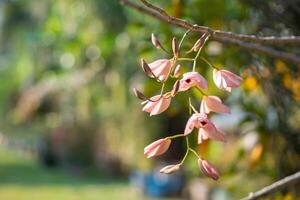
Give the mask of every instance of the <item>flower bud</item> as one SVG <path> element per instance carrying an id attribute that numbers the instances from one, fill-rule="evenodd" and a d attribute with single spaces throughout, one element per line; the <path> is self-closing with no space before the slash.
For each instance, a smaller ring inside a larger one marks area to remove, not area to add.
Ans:
<path id="1" fill-rule="evenodd" d="M 202 47 L 205 43 L 205 42 L 208 37 L 208 33 L 203 34 L 198 40 L 197 40 L 192 49 L 196 52 L 197 51 L 201 48 L 202 48 Z"/>
<path id="2" fill-rule="evenodd" d="M 152 33 L 151 35 L 151 39 L 152 43 L 154 46 L 155 47 L 158 49 L 163 47 L 162 46 L 161 44 L 155 35 Z"/>
<path id="3" fill-rule="evenodd" d="M 177 78 L 179 77 L 181 73 L 180 74 L 181 65 L 178 64 L 175 69 L 173 75 L 176 79 Z"/>
<path id="4" fill-rule="evenodd" d="M 133 88 L 133 91 L 136 97 L 137 97 L 141 100 L 145 101 L 149 99 L 141 92 L 135 88 Z"/>
<path id="5" fill-rule="evenodd" d="M 178 47 L 178 43 L 176 37 L 173 37 L 172 42 L 172 47 L 173 53 L 175 57 L 178 57 L 179 51 Z"/>
<path id="6" fill-rule="evenodd" d="M 151 69 L 144 59 L 141 59 L 141 66 L 144 72 L 150 77 L 155 77 Z"/>
<path id="7" fill-rule="evenodd" d="M 177 80 L 175 83 L 171 92 L 171 96 L 173 96 L 174 97 L 177 93 L 179 90 L 180 84 L 180 80 Z"/>
<path id="8" fill-rule="evenodd" d="M 207 161 L 205 160 L 198 159 L 198 164 L 200 168 L 204 175 L 205 175 L 213 179 L 214 180 L 218 180 L 219 178 L 219 173 L 214 166 Z"/>
<path id="9" fill-rule="evenodd" d="M 144 153 L 147 157 L 148 158 L 155 156 L 158 156 L 166 152 L 168 149 L 171 143 L 171 140 L 169 139 L 163 138 L 165 139 L 160 139 L 152 143 L 146 147 L 145 146 Z"/>
<path id="10" fill-rule="evenodd" d="M 163 167 L 160 171 L 161 173 L 170 174 L 174 172 L 179 170 L 180 169 L 180 165 L 178 164 L 174 164 L 176 165 L 170 165 Z"/>

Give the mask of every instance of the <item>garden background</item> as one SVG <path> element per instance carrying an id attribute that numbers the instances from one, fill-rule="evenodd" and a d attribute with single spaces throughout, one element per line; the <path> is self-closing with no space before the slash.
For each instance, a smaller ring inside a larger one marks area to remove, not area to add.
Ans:
<path id="1" fill-rule="evenodd" d="M 226 131 L 228 138 L 228 143 L 206 142 L 199 146 L 192 146 L 219 168 L 222 177 L 216 182 L 203 177 L 194 158 L 188 158 L 186 167 L 178 173 L 169 176 L 158 173 L 160 166 L 180 160 L 183 156 L 185 144 L 176 140 L 167 153 L 159 158 L 146 159 L 142 151 L 146 145 L 159 138 L 182 132 L 188 117 L 187 103 L 181 94 L 172 103 L 172 107 L 161 115 L 149 117 L 147 113 L 141 111 L 140 101 L 133 95 L 132 88 L 137 87 L 150 97 L 159 89 L 158 84 L 148 78 L 140 68 L 139 61 L 142 57 L 149 61 L 164 57 L 163 52 L 154 48 L 151 43 L 151 33 L 155 33 L 161 42 L 170 50 L 172 37 L 180 38 L 185 31 L 127 7 L 116 0 L 75 0 L 37 1 L 5 0 L 0 2 L 0 190 L 0 199 L 14 200 L 53 199 L 59 200 L 72 199 L 139 199 L 157 197 L 180 199 L 202 192 L 203 198 L 222 199 L 238 199 L 299 170 L 300 162 L 300 105 L 300 67 L 292 63 L 243 50 L 235 46 L 225 45 L 214 41 L 207 44 L 202 53 L 213 63 L 239 74 L 243 79 L 242 86 L 230 94 L 222 92 L 214 86 L 212 79 L 208 80 L 211 87 L 209 93 L 219 95 L 232 110 L 231 115 L 223 114 L 213 117 L 213 121 Z M 164 8 L 171 15 L 216 29 L 260 36 L 277 36 L 300 35 L 300 2 L 292 0 L 281 1 L 237 0 L 179 0 L 157 1 L 152 2 Z M 294 199 L 297 194 L 297 184 L 273 196 L 278 199 Z M 185 48 L 191 47 L 201 34 L 191 33 L 184 44 Z M 212 70 L 204 63 L 198 62 L 200 73 L 211 77 Z M 299 55 L 299 45 L 275 47 Z M 195 91 L 194 96 L 202 97 Z"/>

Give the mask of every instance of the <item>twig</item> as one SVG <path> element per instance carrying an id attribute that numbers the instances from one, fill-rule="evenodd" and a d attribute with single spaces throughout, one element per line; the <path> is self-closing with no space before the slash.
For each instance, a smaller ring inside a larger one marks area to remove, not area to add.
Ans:
<path id="1" fill-rule="evenodd" d="M 219 42 L 227 44 L 232 44 L 236 45 L 245 49 L 254 51 L 258 53 L 262 53 L 270 56 L 294 63 L 295 64 L 300 65 L 300 59 L 298 56 L 288 53 L 276 50 L 262 45 L 263 44 L 274 44 L 278 45 L 289 44 L 300 44 L 300 36 L 282 37 L 261 37 L 251 36 L 236 34 L 229 32 L 217 31 L 205 26 L 193 25 L 184 20 L 173 17 L 169 15 L 162 9 L 152 4 L 145 0 L 141 0 L 147 7 L 139 5 L 128 0 L 120 0 L 120 2 L 134 9 L 147 14 L 153 17 L 179 27 L 190 30 L 194 32 L 198 32 L 202 33 L 209 32 L 211 35 L 211 40 L 219 41 Z M 249 43 L 253 41 L 255 43 Z"/>
<path id="2" fill-rule="evenodd" d="M 254 200 L 266 195 L 269 194 L 273 193 L 282 189 L 290 185 L 292 185 L 300 182 L 300 171 L 296 172 L 298 173 L 293 174 L 282 179 L 266 187 L 265 187 L 258 191 L 253 193 L 250 193 L 249 196 L 242 199 L 240 200 Z"/>
<path id="3" fill-rule="evenodd" d="M 284 44 L 295 45 L 299 45 L 300 43 L 300 36 L 291 36 L 277 37 L 273 36 L 265 37 L 258 37 L 254 35 L 237 34 L 235 33 L 222 31 L 203 26 L 193 26 L 192 24 L 188 23 L 185 21 L 178 18 L 173 17 L 169 15 L 161 8 L 150 3 L 149 1 L 145 0 L 140 0 L 145 6 L 154 10 L 166 17 L 167 17 L 169 22 L 174 22 L 180 24 L 186 28 L 187 29 L 191 29 L 194 31 L 200 32 L 204 33 L 208 31 L 212 32 L 214 36 L 212 36 L 217 38 L 221 37 L 225 38 L 224 37 L 232 39 L 239 40 L 246 42 L 250 42 L 255 43 L 269 45 L 280 45 Z"/>
<path id="4" fill-rule="evenodd" d="M 262 53 L 266 55 L 288 61 L 297 65 L 300 65 L 300 58 L 297 56 L 293 54 L 284 52 L 282 51 L 275 50 L 271 48 L 268 47 L 255 44 L 244 42 L 232 39 L 226 38 L 227 39 L 223 39 L 217 40 L 223 43 L 228 43 L 242 47 L 248 50 L 250 50 L 254 51 L 258 53 Z"/>

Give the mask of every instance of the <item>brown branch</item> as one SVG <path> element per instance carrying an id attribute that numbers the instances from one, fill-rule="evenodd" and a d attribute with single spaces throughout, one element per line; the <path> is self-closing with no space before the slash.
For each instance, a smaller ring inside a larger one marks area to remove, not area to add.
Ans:
<path id="1" fill-rule="evenodd" d="M 244 38 L 252 37 L 254 36 L 239 35 L 231 33 L 228 32 L 216 31 L 208 27 L 196 25 L 193 25 L 188 22 L 181 19 L 176 18 L 169 15 L 162 9 L 152 4 L 145 0 L 141 0 L 147 7 L 139 5 L 128 0 L 120 0 L 120 2 L 134 9 L 147 14 L 162 21 L 164 21 L 172 25 L 173 25 L 196 32 L 204 33 L 209 32 L 211 35 L 211 40 L 218 41 L 227 44 L 233 44 L 246 49 L 261 53 L 287 61 L 295 64 L 300 65 L 300 58 L 292 54 L 280 51 L 267 47 L 257 44 L 253 44 L 248 42 L 252 42 L 255 40 L 249 40 Z M 271 37 L 256 38 L 255 41 L 260 41 L 260 43 L 264 44 L 268 41 L 267 43 L 286 44 L 288 43 L 282 41 L 290 41 L 291 38 L 294 38 L 294 43 L 300 42 L 300 37 L 293 36 L 288 38 L 277 38 L 280 42 L 276 43 L 274 38 L 270 39 Z"/>
<path id="2" fill-rule="evenodd" d="M 267 45 L 281 45 L 285 44 L 294 45 L 300 45 L 300 36 L 291 36 L 277 37 L 273 36 L 265 37 L 258 37 L 254 35 L 236 34 L 237 33 L 228 32 L 217 30 L 212 29 L 208 27 L 200 26 L 196 26 L 194 31 L 201 32 L 203 33 L 209 31 L 217 38 L 221 37 L 225 38 L 224 37 L 237 40 L 242 40 L 240 41 L 255 43 Z M 140 0 L 145 6 L 151 9 L 156 11 L 162 15 L 168 18 L 169 22 L 173 21 L 174 22 L 182 24 L 187 29 L 192 29 L 192 25 L 188 23 L 187 23 L 183 20 L 173 17 L 169 15 L 161 8 L 150 3 L 149 1 L 145 0 Z"/>
<path id="3" fill-rule="evenodd" d="M 255 44 L 245 42 L 237 40 L 227 38 L 221 39 L 216 40 L 219 41 L 223 43 L 228 43 L 239 46 L 248 50 L 258 52 L 256 53 L 261 53 L 266 55 L 280 59 L 291 62 L 295 64 L 300 65 L 300 58 L 297 56 L 293 54 L 288 53 L 281 51 L 275 50 L 271 48 Z"/>
<path id="4" fill-rule="evenodd" d="M 243 198 L 242 200 L 254 200 L 264 196 L 278 191 L 282 189 L 287 187 L 287 186 L 296 184 L 300 182 L 300 171 L 296 172 L 298 173 L 293 174 L 282 179 L 266 187 L 265 187 L 258 191 L 253 193 L 250 193 L 248 197 Z"/>

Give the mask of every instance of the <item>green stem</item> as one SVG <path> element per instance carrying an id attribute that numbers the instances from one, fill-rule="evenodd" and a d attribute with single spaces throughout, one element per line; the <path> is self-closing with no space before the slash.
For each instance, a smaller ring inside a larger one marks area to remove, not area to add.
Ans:
<path id="1" fill-rule="evenodd" d="M 189 152 L 190 150 L 193 154 L 194 152 L 194 154 L 198 159 L 202 159 L 201 158 L 196 151 L 191 148 L 189 148 Z"/>
<path id="2" fill-rule="evenodd" d="M 166 137 L 166 139 L 173 139 L 181 137 L 184 137 L 186 135 L 182 134 L 179 134 L 175 135 Z"/>
<path id="3" fill-rule="evenodd" d="M 178 49 L 180 49 L 183 42 L 186 37 L 191 30 L 187 30 L 184 34 L 183 37 L 182 37 L 178 47 Z"/>
<path id="4" fill-rule="evenodd" d="M 161 91 L 160 94 L 162 97 L 164 89 L 165 85 L 165 81 L 162 85 Z"/>
<path id="5" fill-rule="evenodd" d="M 182 165 L 186 159 L 188 155 L 190 147 L 189 146 L 189 141 L 187 136 L 185 137 L 186 139 L 186 143 L 187 149 L 185 154 L 182 160 L 179 164 L 180 165 Z"/>
<path id="6" fill-rule="evenodd" d="M 218 70 L 219 70 L 221 69 L 211 64 L 208 60 L 203 57 L 201 57 L 199 58 L 211 67 L 214 68 Z"/>
<path id="7" fill-rule="evenodd" d="M 194 113 L 198 113 L 198 112 L 194 107 L 192 104 L 190 106 L 194 112 Z"/>
<path id="8" fill-rule="evenodd" d="M 191 101 L 191 97 L 189 97 L 189 115 L 193 114 L 192 113 L 192 109 L 191 104 L 192 106 Z"/>
<path id="9" fill-rule="evenodd" d="M 195 87 L 199 90 L 197 91 L 200 91 L 201 94 L 205 96 L 209 96 L 204 92 L 200 89 L 201 88 Z"/>
<path id="10" fill-rule="evenodd" d="M 197 53 L 194 59 L 193 66 L 193 73 L 195 71 L 197 58 L 198 58 L 201 52 L 201 49 L 203 48 L 200 48 Z"/>
<path id="11" fill-rule="evenodd" d="M 162 45 L 160 49 L 162 49 L 165 53 L 170 54 L 172 54 L 166 50 Z"/>
<path id="12" fill-rule="evenodd" d="M 192 58 L 179 58 L 176 60 L 181 61 L 194 61 L 194 59 Z"/>

